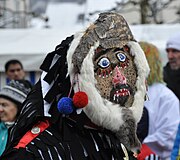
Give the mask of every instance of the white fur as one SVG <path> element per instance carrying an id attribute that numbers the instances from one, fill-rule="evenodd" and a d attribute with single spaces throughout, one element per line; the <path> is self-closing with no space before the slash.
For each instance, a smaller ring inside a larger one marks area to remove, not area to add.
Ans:
<path id="1" fill-rule="evenodd" d="M 148 75 L 150 70 L 144 53 L 140 46 L 137 42 L 130 41 L 127 45 L 130 47 L 130 52 L 134 57 L 134 62 L 136 66 L 138 74 L 137 72 L 137 76 L 138 75 L 136 83 L 137 92 L 136 92 L 134 97 L 134 101 L 131 108 L 130 109 L 132 110 L 134 117 L 137 123 L 140 119 L 142 115 L 144 103 L 144 99 L 146 92 L 145 80 Z"/>

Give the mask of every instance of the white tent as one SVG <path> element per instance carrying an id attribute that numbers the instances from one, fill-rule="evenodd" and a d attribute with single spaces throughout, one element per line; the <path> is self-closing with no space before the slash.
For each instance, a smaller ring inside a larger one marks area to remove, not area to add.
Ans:
<path id="1" fill-rule="evenodd" d="M 38 73 L 40 65 L 45 57 L 47 53 L 51 52 L 62 40 L 71 35 L 82 29 L 82 27 L 78 26 L 71 27 L 71 28 L 65 27 L 67 28 L 55 29 L 0 29 L 0 73 L 4 73 L 4 64 L 10 59 L 18 59 L 24 64 L 24 69 L 28 72 L 32 71 Z M 180 23 L 175 25 L 140 25 L 130 26 L 136 40 L 139 41 L 145 41 L 150 42 L 156 45 L 161 51 L 164 65 L 167 61 L 165 49 L 166 40 L 173 34 L 180 32 Z M 0 85 L 5 83 L 5 79 L 0 78 Z M 35 81 L 39 78 L 39 74 L 35 80 Z"/>
<path id="2" fill-rule="evenodd" d="M 180 32 L 180 24 L 162 24 L 160 25 L 153 24 L 149 25 L 138 25 L 130 26 L 131 29 L 136 40 L 139 41 L 146 41 L 153 44 L 157 46 L 161 54 L 162 62 L 164 66 L 167 62 L 167 55 L 165 50 L 166 46 L 166 42 L 169 38 L 171 36 Z"/>
<path id="3" fill-rule="evenodd" d="M 38 29 L 1 29 L 0 32 L 0 62 L 1 60 L 0 67 L 0 71 L 4 71 L 4 64 L 10 59 L 19 59 L 23 64 L 26 71 L 38 71 L 40 65 L 45 57 L 47 53 L 53 51 L 56 45 L 60 44 L 61 41 L 68 36 L 69 36 L 74 33 L 72 29 L 71 30 L 64 30 Z"/>
<path id="4" fill-rule="evenodd" d="M 39 67 L 45 57 L 47 53 L 53 51 L 56 45 L 60 44 L 61 41 L 67 37 L 82 29 L 83 28 L 77 27 L 71 27 L 73 28 L 50 29 L 1 29 L 0 32 L 0 71 L 4 71 L 4 65 L 7 60 L 14 58 L 21 60 L 24 66 L 26 71 L 35 71 L 39 70 Z M 170 35 L 180 32 L 180 23 L 175 25 L 140 25 L 130 26 L 131 29 L 134 35 L 136 40 L 141 41 L 147 41 L 156 45 L 164 55 L 165 52 L 165 47 L 166 41 Z M 162 59 L 166 60 L 166 56 L 165 54 Z"/>

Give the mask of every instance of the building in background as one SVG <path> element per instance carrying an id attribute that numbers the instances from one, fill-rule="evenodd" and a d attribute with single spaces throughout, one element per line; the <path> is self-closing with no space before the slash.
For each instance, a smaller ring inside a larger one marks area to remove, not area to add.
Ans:
<path id="1" fill-rule="evenodd" d="M 30 9 L 29 6 L 30 0 L 0 0 L 0 28 L 27 28 L 28 26 L 28 22 L 30 21 L 29 16 Z"/>
<path id="2" fill-rule="evenodd" d="M 80 25 L 84 25 L 93 21 L 97 18 L 97 14 L 101 12 L 108 11 L 114 11 L 118 12 L 123 15 L 129 24 L 163 24 L 161 23 L 169 24 L 180 23 L 180 0 L 118 0 L 58 0 L 0 0 L 0 28 L 36 28 L 36 26 L 44 28 L 54 27 L 58 27 L 62 24 L 60 20 L 63 19 L 67 21 L 72 21 L 72 18 L 66 17 L 67 15 L 71 15 L 75 24 L 79 23 Z M 56 18 L 57 23 L 53 24 L 49 23 L 53 18 Z M 54 15 L 52 8 L 56 10 Z"/>
<path id="3" fill-rule="evenodd" d="M 40 19 L 44 21 L 47 21 L 47 17 L 44 17 L 43 14 L 45 13 L 48 2 L 48 0 L 37 0 L 39 1 L 31 0 L 0 0 L 0 28 L 27 28 L 31 27 L 31 19 L 35 18 L 33 17 L 37 17 Z"/>

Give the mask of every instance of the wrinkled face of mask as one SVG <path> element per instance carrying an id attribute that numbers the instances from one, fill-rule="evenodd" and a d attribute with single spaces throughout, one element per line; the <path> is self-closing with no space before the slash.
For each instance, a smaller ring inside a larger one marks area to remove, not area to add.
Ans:
<path id="1" fill-rule="evenodd" d="M 134 100 L 134 95 L 136 91 L 135 83 L 136 83 L 137 74 L 136 67 L 134 63 L 134 57 L 130 54 L 130 50 L 127 45 L 122 48 L 115 48 L 103 50 L 103 48 L 98 47 L 95 52 L 94 61 L 93 60 L 94 66 L 95 78 L 97 82 L 96 86 L 100 93 L 102 97 L 116 104 L 120 104 L 121 107 L 131 107 L 132 104 Z"/>

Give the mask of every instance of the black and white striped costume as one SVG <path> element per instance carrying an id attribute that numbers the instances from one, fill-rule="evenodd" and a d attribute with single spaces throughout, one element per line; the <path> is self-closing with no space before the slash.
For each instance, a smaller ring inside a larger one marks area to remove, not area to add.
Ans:
<path id="1" fill-rule="evenodd" d="M 97 127 L 91 122 L 83 112 L 80 114 L 73 113 L 76 118 L 66 117 L 62 116 L 57 110 L 57 100 L 62 97 L 67 95 L 71 86 L 69 77 L 66 77 L 67 71 L 67 67 L 66 56 L 69 45 L 73 39 L 73 36 L 66 38 L 60 45 L 56 47 L 55 51 L 48 54 L 41 67 L 44 73 L 39 81 L 32 90 L 24 103 L 21 114 L 16 123 L 11 130 L 9 134 L 8 144 L 4 153 L 0 159 L 2 160 L 9 159 L 7 160 L 26 159 L 59 160 L 59 159 L 66 160 L 113 160 L 111 159 L 119 160 L 124 159 L 127 155 L 133 158 L 133 153 L 125 148 L 120 142 L 114 134 L 114 133 L 108 130 Z M 44 121 L 45 117 L 49 117 L 51 125 L 42 132 L 23 148 L 16 149 L 15 147 L 23 136 L 39 121 Z M 52 114 L 52 118 L 48 116 Z"/>

